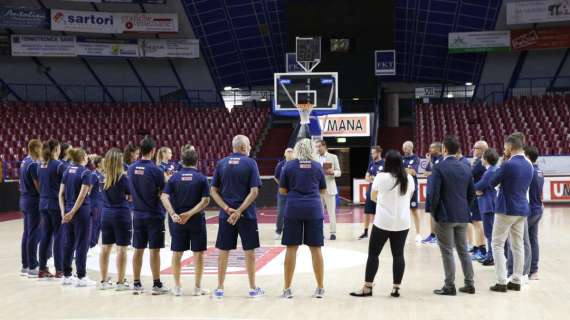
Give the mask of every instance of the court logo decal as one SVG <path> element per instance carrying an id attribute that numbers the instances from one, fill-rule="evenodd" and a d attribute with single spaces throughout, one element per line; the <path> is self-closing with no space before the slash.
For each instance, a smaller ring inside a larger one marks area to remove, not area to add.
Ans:
<path id="1" fill-rule="evenodd" d="M 255 250 L 256 262 L 256 271 L 258 271 L 285 250 L 285 247 L 263 247 Z M 231 252 L 228 261 L 228 265 L 227 274 L 247 274 L 247 271 L 245 267 L 245 257 L 243 249 L 238 249 Z M 204 274 L 217 274 L 218 270 L 218 265 L 219 251 L 215 248 L 209 248 L 204 254 Z M 191 275 L 195 274 L 195 269 L 193 263 L 194 258 L 190 257 L 181 261 L 181 275 Z M 170 267 L 161 271 L 161 274 L 172 274 L 172 270 Z"/>

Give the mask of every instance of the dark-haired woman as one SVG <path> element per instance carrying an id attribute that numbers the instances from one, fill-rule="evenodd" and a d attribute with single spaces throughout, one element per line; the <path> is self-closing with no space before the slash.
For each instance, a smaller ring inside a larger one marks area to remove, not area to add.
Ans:
<path id="1" fill-rule="evenodd" d="M 123 160 L 124 171 L 126 172 L 131 164 L 138 160 L 140 156 L 140 151 L 139 147 L 134 144 L 130 143 L 125 148 L 123 154 L 124 159 Z"/>
<path id="2" fill-rule="evenodd" d="M 492 233 L 495 213 L 495 200 L 497 197 L 497 190 L 489 184 L 493 176 L 498 169 L 497 162 L 498 164 L 499 156 L 495 149 L 490 148 L 485 151 L 482 158 L 482 164 L 487 168 L 481 179 L 475 184 L 475 187 L 477 198 L 479 208 L 483 222 L 484 233 L 487 240 L 487 247 L 488 249 L 485 258 L 482 262 L 483 265 L 488 266 L 493 266 L 494 264 L 493 254 L 491 242 L 492 238 Z"/>
<path id="3" fill-rule="evenodd" d="M 63 259 L 63 265 L 64 277 L 62 281 L 62 285 L 69 285 L 73 284 L 72 271 L 72 262 L 75 254 L 77 278 L 76 287 L 83 287 L 96 284 L 86 277 L 86 266 L 87 254 L 90 238 L 90 201 L 88 194 L 92 185 L 92 172 L 85 167 L 87 163 L 87 157 L 84 149 L 72 149 L 69 153 L 71 157 L 72 163 L 64 173 L 60 187 L 59 194 L 59 201 L 60 209 L 63 213 L 63 230 L 64 234 Z"/>
<path id="4" fill-rule="evenodd" d="M 405 268 L 404 248 L 410 225 L 410 201 L 415 189 L 413 177 L 405 172 L 401 156 L 396 150 L 391 150 L 386 153 L 384 172 L 377 174 L 372 184 L 371 199 L 377 203 L 374 221 L 370 239 L 364 286 L 361 290 L 351 293 L 351 296 L 360 297 L 372 296 L 372 291 L 374 280 L 379 264 L 379 256 L 385 244 L 389 239 L 393 258 L 393 290 L 391 294 L 394 297 L 399 297 L 399 291 Z"/>
<path id="5" fill-rule="evenodd" d="M 63 256 L 62 245 L 63 237 L 60 231 L 62 217 L 58 201 L 58 193 L 65 166 L 61 161 L 57 160 L 60 153 L 60 145 L 58 141 L 53 138 L 43 143 L 42 148 L 42 161 L 38 171 L 38 176 L 40 191 L 41 233 L 41 237 L 39 251 L 39 278 L 54 278 L 47 266 L 47 260 L 51 257 L 53 248 L 54 263 L 56 272 L 55 277 L 60 279 L 63 275 Z M 53 240 L 53 246 L 51 245 Z"/>

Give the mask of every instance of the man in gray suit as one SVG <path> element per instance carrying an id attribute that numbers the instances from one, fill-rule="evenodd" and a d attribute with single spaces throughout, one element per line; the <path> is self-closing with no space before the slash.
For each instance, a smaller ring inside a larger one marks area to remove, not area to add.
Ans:
<path id="1" fill-rule="evenodd" d="M 323 139 L 316 142 L 316 147 L 318 155 L 318 160 L 321 164 L 325 173 L 326 189 L 326 194 L 321 195 L 321 199 L 326 209 L 329 218 L 330 226 L 330 240 L 336 240 L 336 196 L 338 192 L 335 180 L 336 178 L 341 176 L 341 170 L 337 156 L 328 152 L 326 143 Z"/>

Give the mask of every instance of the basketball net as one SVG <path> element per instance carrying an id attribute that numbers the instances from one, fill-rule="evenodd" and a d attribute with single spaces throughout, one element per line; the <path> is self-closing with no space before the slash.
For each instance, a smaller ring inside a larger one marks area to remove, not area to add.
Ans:
<path id="1" fill-rule="evenodd" d="M 301 104 L 297 104 L 297 108 L 300 116 L 300 124 L 309 124 L 310 122 L 310 115 L 314 105 L 309 103 L 303 103 Z"/>

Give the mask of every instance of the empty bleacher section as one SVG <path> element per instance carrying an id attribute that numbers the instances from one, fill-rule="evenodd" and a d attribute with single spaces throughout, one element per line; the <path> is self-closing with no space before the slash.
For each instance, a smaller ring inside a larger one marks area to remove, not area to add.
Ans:
<path id="1" fill-rule="evenodd" d="M 416 107 L 416 132 L 415 137 L 418 154 L 423 155 L 428 151 L 429 145 L 432 141 L 440 141 L 447 134 L 455 134 L 460 137 L 464 153 L 468 154 L 472 145 L 479 139 L 484 139 L 493 147 L 502 150 L 505 137 L 511 133 L 517 131 L 523 132 L 526 136 L 528 144 L 537 145 L 542 155 L 557 155 L 570 153 L 570 95 L 562 96 L 558 95 L 552 96 L 537 96 L 512 98 L 503 103 L 487 104 L 472 103 L 468 104 L 451 103 L 447 104 L 421 104 Z"/>
<path id="2" fill-rule="evenodd" d="M 196 146 L 200 156 L 199 168 L 208 175 L 212 174 L 217 160 L 231 152 L 231 138 L 237 134 L 247 135 L 254 147 L 269 117 L 270 108 L 262 107 L 234 108 L 231 113 L 221 107 L 214 108 L 208 107 L 201 108 L 189 107 L 182 103 L 52 103 L 25 103 L 5 102 L 0 104 L 0 118 L 2 122 L 0 133 L 0 154 L 3 160 L 7 178 L 17 178 L 19 161 L 25 156 L 27 140 L 35 138 L 46 139 L 52 137 L 76 146 L 81 146 L 91 153 L 103 154 L 111 147 L 123 147 L 129 143 L 137 143 L 144 134 L 150 134 L 158 141 L 158 145 L 172 147 L 174 159 L 178 158 L 180 147 L 188 142 Z"/>

